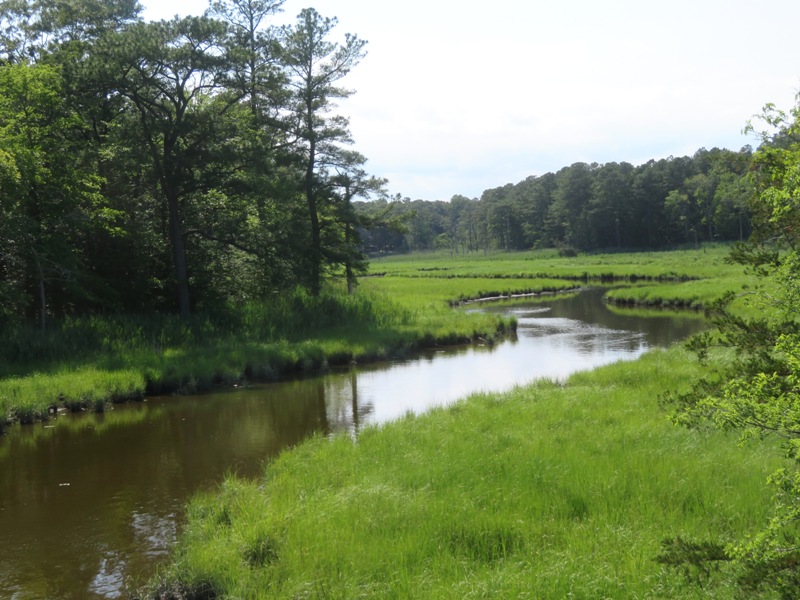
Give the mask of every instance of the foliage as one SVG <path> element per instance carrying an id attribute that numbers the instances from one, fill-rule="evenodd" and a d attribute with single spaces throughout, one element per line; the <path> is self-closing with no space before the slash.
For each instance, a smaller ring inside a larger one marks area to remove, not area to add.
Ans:
<path id="1" fill-rule="evenodd" d="M 364 58 L 366 42 L 351 34 L 346 34 L 344 44 L 329 42 L 330 33 L 337 23 L 337 19 L 325 18 L 312 8 L 302 10 L 294 27 L 284 27 L 282 56 L 289 72 L 290 101 L 288 122 L 292 133 L 300 143 L 300 162 L 303 167 L 303 191 L 306 202 L 309 246 L 305 256 L 307 265 L 304 279 L 313 295 L 320 292 L 326 250 L 336 243 L 324 243 L 331 221 L 335 221 L 335 198 L 333 181 L 336 173 L 346 178 L 367 161 L 360 154 L 343 151 L 341 145 L 352 143 L 347 127 L 349 122 L 343 116 L 326 116 L 335 100 L 348 97 L 351 92 L 336 85 Z M 347 191 L 342 202 L 346 208 L 338 212 L 345 224 L 354 222 L 348 208 L 352 195 Z M 334 234 L 334 240 L 341 236 Z"/>
<path id="2" fill-rule="evenodd" d="M 587 164 L 576 163 L 553 173 L 529 177 L 519 183 L 486 190 L 478 200 L 455 195 L 449 202 L 404 199 L 398 203 L 398 212 L 411 215 L 409 230 L 404 236 L 378 228 L 365 233 L 365 242 L 372 253 L 432 250 L 444 245 L 455 255 L 495 249 L 520 250 L 532 248 L 560 248 L 566 252 L 610 250 L 654 249 L 678 245 L 699 246 L 702 242 L 744 240 L 751 231 L 747 201 L 753 191 L 746 172 L 752 150 L 746 147 L 737 152 L 720 149 L 700 149 L 693 156 L 653 160 L 635 167 L 628 163 Z M 367 215 L 385 206 L 385 202 L 360 203 L 357 208 Z"/>
<path id="3" fill-rule="evenodd" d="M 618 364 L 575 376 L 562 385 L 543 381 L 502 394 L 478 394 L 457 404 L 360 432 L 356 441 L 347 436 L 314 439 L 287 452 L 265 467 L 264 476 L 253 482 L 230 477 L 217 490 L 195 496 L 188 508 L 188 521 L 172 559 L 144 597 L 158 598 L 159 592 L 207 589 L 218 597 L 283 598 L 322 595 L 327 597 L 502 598 L 732 598 L 735 592 L 726 561 L 698 589 L 653 560 L 661 538 L 676 530 L 688 536 L 731 536 L 752 531 L 753 521 L 770 501 L 762 477 L 779 463 L 771 443 L 732 449 L 724 433 L 704 434 L 670 426 L 654 400 L 661 390 L 679 387 L 700 370 L 684 349 L 651 352 L 635 363 Z"/>
<path id="4" fill-rule="evenodd" d="M 368 222 L 353 215 L 352 198 L 382 193 L 382 182 L 362 170 L 366 158 L 344 146 L 352 145 L 346 117 L 335 114 L 333 101 L 350 95 L 339 82 L 362 58 L 364 42 L 349 33 L 341 45 L 331 39 L 337 22 L 308 9 L 299 16 L 297 27 L 280 28 L 270 23 L 283 2 L 216 1 L 205 15 L 145 23 L 134 1 L 0 1 L 3 30 L 0 34 L 0 188 L 0 318 L 11 324 L 38 318 L 41 325 L 69 314 L 178 312 L 186 321 L 192 311 L 219 311 L 228 304 L 260 301 L 300 283 L 318 295 L 325 280 L 345 275 L 352 289 L 365 266 L 356 228 Z"/>
<path id="5" fill-rule="evenodd" d="M 750 151 L 700 150 L 693 156 L 652 161 L 644 165 L 582 163 L 484 192 L 479 201 L 455 195 L 448 203 L 386 197 L 386 181 L 365 172 L 366 157 L 353 149 L 348 120 L 336 110 L 336 102 L 351 95 L 343 80 L 365 56 L 366 42 L 351 33 L 336 39 L 337 20 L 305 8 L 293 24 L 279 27 L 274 18 L 283 8 L 283 0 L 218 0 L 203 15 L 146 23 L 133 0 L 1 0 L 0 5 L 0 101 L 3 115 L 0 129 L 0 318 L 5 323 L 38 321 L 41 327 L 65 315 L 177 312 L 187 321 L 191 312 L 219 312 L 227 305 L 262 301 L 299 283 L 317 295 L 328 280 L 344 279 L 351 294 L 366 269 L 368 254 L 446 248 L 453 254 L 555 247 L 571 255 L 601 248 L 648 248 L 742 238 L 749 233 L 749 214 L 742 204 L 752 189 L 743 178 Z"/>
<path id="6" fill-rule="evenodd" d="M 8 419 L 27 422 L 46 418 L 54 407 L 103 410 L 107 402 L 140 399 L 143 394 L 188 393 L 250 380 L 271 380 L 298 373 L 316 372 L 338 365 L 403 356 L 420 348 L 494 338 L 513 327 L 513 323 L 495 316 L 448 310 L 444 301 L 437 310 L 423 314 L 414 306 L 405 306 L 381 294 L 363 290 L 353 295 L 327 288 L 317 297 L 299 287 L 266 300 L 228 308 L 220 314 L 193 315 L 188 321 L 175 315 L 95 317 L 54 321 L 47 330 L 17 325 L 4 329 L 4 343 L 0 348 L 0 425 Z"/>
<path id="7" fill-rule="evenodd" d="M 757 220 L 757 230 L 751 244 L 737 248 L 731 259 L 746 265 L 767 283 L 747 292 L 747 301 L 751 307 L 751 316 L 742 316 L 730 310 L 735 294 L 729 293 L 711 311 L 718 328 L 717 334 L 707 334 L 693 343 L 701 358 L 711 366 L 711 372 L 689 392 L 673 397 L 679 404 L 676 421 L 691 426 L 709 424 L 722 429 L 738 432 L 743 443 L 756 438 L 777 437 L 781 442 L 788 464 L 770 477 L 775 495 L 771 518 L 759 533 L 726 546 L 726 555 L 740 567 L 740 583 L 747 589 L 773 589 L 785 598 L 795 598 L 800 592 L 800 403 L 800 324 L 797 313 L 800 297 L 800 257 L 798 253 L 800 246 L 800 178 L 800 105 L 788 116 L 768 106 L 762 118 L 770 129 L 762 135 L 764 142 L 754 156 L 753 178 L 760 192 L 752 210 Z M 694 560 L 684 546 L 674 545 L 667 553 L 673 562 Z M 716 346 L 731 347 L 736 353 L 731 360 L 713 360 Z"/>
<path id="8" fill-rule="evenodd" d="M 45 327 L 48 305 L 62 310 L 71 303 L 83 300 L 88 294 L 89 276 L 82 264 L 88 237 L 102 230 L 114 214 L 100 193 L 98 177 L 89 170 L 81 159 L 83 154 L 73 135 L 80 119 L 62 98 L 62 78 L 58 68 L 47 65 L 31 66 L 20 64 L 0 67 L 0 150 L 4 159 L 3 164 L 0 235 L 0 272 L 3 276 L 0 291 L 5 292 L 4 312 L 12 314 L 22 310 L 32 315 L 37 306 L 41 326 Z"/>

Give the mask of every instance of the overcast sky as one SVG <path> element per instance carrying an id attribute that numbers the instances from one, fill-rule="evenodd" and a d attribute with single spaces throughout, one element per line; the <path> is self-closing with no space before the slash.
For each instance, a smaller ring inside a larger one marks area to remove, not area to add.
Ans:
<path id="1" fill-rule="evenodd" d="M 413 199 L 448 200 L 457 193 L 475 199 L 484 191 L 579 162 L 628 162 L 636 164 L 669 156 L 692 155 L 699 147 L 738 149 L 757 140 L 741 133 L 747 121 L 769 101 L 786 110 L 791 107 L 800 88 L 800 50 L 795 32 L 800 19 L 800 0 L 774 0 L 759 5 L 751 0 L 672 0 L 666 3 L 643 0 L 402 0 L 286 0 L 280 23 L 292 22 L 303 7 L 312 6 L 323 15 L 339 19 L 333 40 L 351 32 L 368 41 L 366 57 L 343 82 L 357 93 L 340 103 L 339 112 L 349 118 L 356 149 L 368 158 L 367 171 L 389 179 L 388 191 Z M 147 20 L 204 12 L 207 0 L 141 0 Z"/>

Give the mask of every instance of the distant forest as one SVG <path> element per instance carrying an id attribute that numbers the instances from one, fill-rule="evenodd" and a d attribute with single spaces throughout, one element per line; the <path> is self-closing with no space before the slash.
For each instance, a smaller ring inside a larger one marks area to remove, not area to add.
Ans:
<path id="1" fill-rule="evenodd" d="M 486 190 L 478 200 L 456 195 L 449 202 L 400 199 L 355 203 L 357 213 L 370 217 L 392 214 L 395 227 L 384 226 L 361 232 L 366 249 L 372 254 L 448 249 L 455 253 L 540 248 L 557 248 L 565 255 L 582 251 L 654 249 L 680 245 L 695 245 L 709 241 L 729 241 L 747 239 L 751 229 L 748 203 L 754 192 L 748 174 L 752 151 L 749 146 L 737 152 L 721 149 L 700 149 L 693 156 L 653 160 L 636 167 L 626 162 L 599 164 L 576 163 L 553 173 L 529 177 L 520 182 Z"/>

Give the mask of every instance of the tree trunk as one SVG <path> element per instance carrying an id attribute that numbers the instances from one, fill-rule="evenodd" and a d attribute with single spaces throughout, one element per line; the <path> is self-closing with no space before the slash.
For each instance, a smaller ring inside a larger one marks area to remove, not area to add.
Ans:
<path id="1" fill-rule="evenodd" d="M 309 149 L 309 156 L 305 180 L 305 192 L 308 206 L 311 235 L 311 246 L 309 255 L 310 261 L 310 277 L 309 286 L 311 294 L 315 297 L 319 296 L 321 289 L 321 263 L 322 259 L 321 244 L 321 233 L 316 198 L 316 192 L 314 184 L 315 152 L 315 141 L 311 139 Z"/>
<path id="2" fill-rule="evenodd" d="M 349 256 L 346 260 L 345 268 L 347 285 L 348 294 L 351 295 L 355 294 L 356 278 L 352 264 L 352 260 Z M 349 250 L 353 241 L 353 233 L 352 228 L 348 223 L 345 227 L 345 240 L 347 249 Z"/>

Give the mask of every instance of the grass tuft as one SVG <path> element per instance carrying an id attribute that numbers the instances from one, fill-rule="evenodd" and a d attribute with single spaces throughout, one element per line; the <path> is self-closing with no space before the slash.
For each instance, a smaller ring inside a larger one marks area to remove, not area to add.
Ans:
<path id="1" fill-rule="evenodd" d="M 167 580 L 178 586 L 214 581 L 220 597 L 287 598 L 323 592 L 332 597 L 495 597 L 730 598 L 734 593 L 734 577 L 723 564 L 700 589 L 673 575 L 659 557 L 664 539 L 732 539 L 757 529 L 771 498 L 763 482 L 779 461 L 769 440 L 738 448 L 724 433 L 692 431 L 674 427 L 657 401 L 663 390 L 683 388 L 701 371 L 683 348 L 650 352 L 634 363 L 619 363 L 574 376 L 565 383 L 541 382 L 502 394 L 480 394 L 451 406 L 363 431 L 355 442 L 348 436 L 314 439 L 280 456 L 257 482 L 228 478 L 217 493 L 200 495 L 190 504 L 188 524 L 178 546 Z"/>

